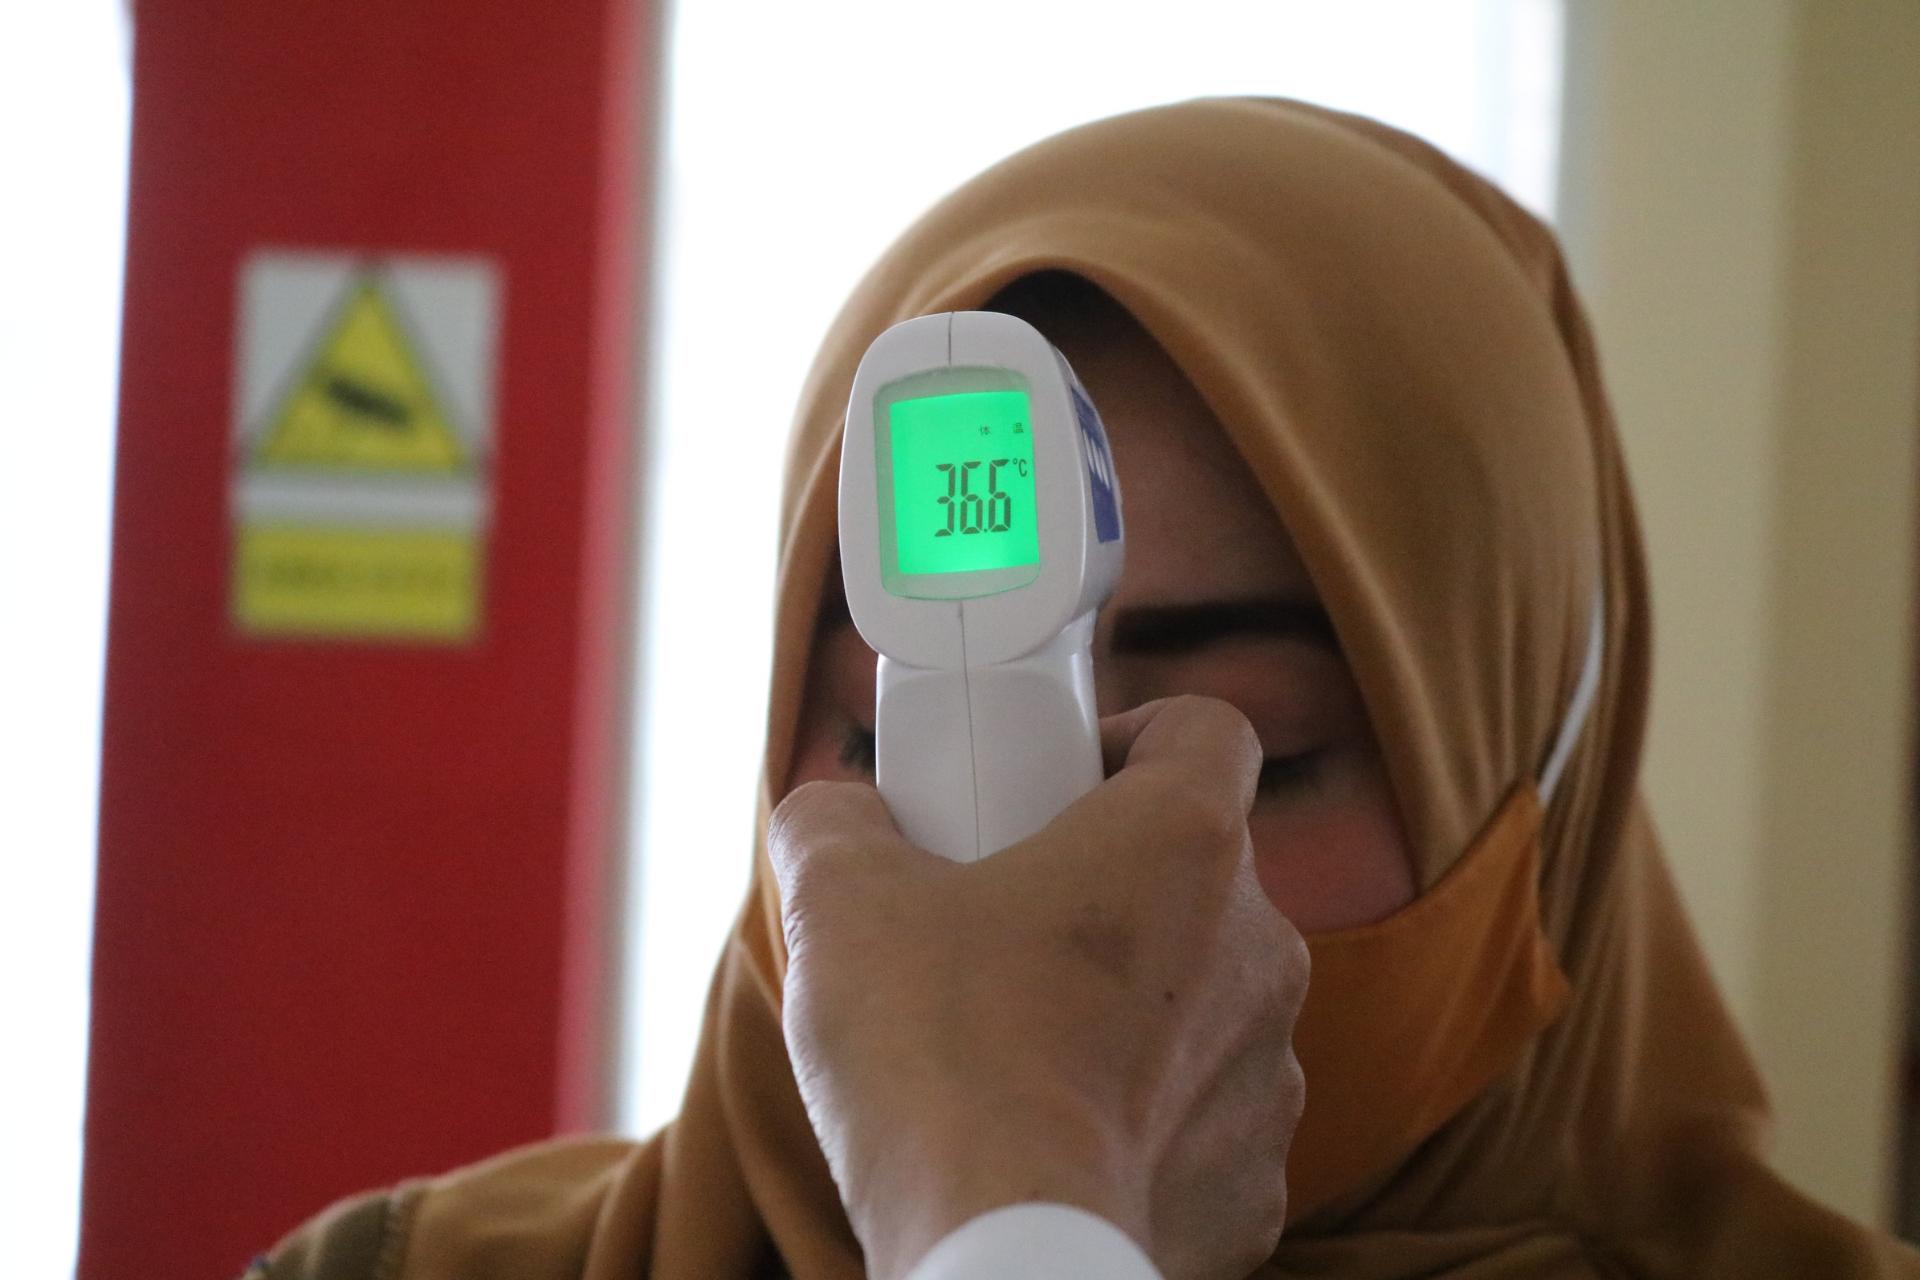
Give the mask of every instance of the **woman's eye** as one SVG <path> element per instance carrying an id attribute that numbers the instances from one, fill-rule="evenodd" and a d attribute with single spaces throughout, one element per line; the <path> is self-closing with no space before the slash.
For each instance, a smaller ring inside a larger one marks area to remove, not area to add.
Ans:
<path id="1" fill-rule="evenodd" d="M 1256 791 L 1259 796 L 1274 796 L 1308 785 L 1315 780 L 1324 753 L 1321 748 L 1286 756 L 1269 756 L 1264 759 L 1259 772 Z"/>
<path id="2" fill-rule="evenodd" d="M 842 765 L 870 774 L 874 772 L 876 763 L 876 740 L 874 732 L 866 729 L 857 724 L 849 724 L 843 732 L 839 756 Z"/>

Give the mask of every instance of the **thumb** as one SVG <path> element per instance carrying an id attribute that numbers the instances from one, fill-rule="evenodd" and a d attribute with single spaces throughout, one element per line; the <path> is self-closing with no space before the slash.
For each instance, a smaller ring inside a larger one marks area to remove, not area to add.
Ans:
<path id="1" fill-rule="evenodd" d="M 1149 765 L 1169 771 L 1199 794 L 1215 796 L 1246 814 L 1253 803 L 1261 761 L 1261 743 L 1244 714 L 1225 700 L 1194 695 L 1185 695 L 1155 700 L 1101 721 L 1102 751 L 1109 777 L 1131 766 Z"/>
<path id="2" fill-rule="evenodd" d="M 911 847 L 901 834 L 877 789 L 864 783 L 812 781 L 791 791 L 769 817 L 767 848 L 785 914 L 795 899 L 809 893 L 818 881 L 841 879 L 859 867 L 871 865 L 885 850 Z"/>

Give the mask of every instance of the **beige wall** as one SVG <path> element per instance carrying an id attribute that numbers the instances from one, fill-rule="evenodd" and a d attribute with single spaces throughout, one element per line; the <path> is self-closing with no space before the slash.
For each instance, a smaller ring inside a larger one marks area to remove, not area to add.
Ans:
<path id="1" fill-rule="evenodd" d="M 1656 687 L 1646 783 L 1692 913 L 1776 1097 L 1778 1163 L 1801 1185 L 1857 1216 L 1884 1222 L 1889 1215 L 1906 934 L 1916 446 L 1920 439 L 1920 6 L 1912 0 L 1569 0 L 1562 227 L 1594 319 L 1648 534 L 1655 587 Z"/>

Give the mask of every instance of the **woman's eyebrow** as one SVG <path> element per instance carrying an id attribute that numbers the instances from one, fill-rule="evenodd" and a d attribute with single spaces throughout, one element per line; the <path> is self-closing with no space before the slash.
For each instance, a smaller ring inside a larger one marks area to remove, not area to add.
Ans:
<path id="1" fill-rule="evenodd" d="M 1303 641 L 1338 653 L 1339 645 L 1328 615 L 1316 600 L 1290 598 L 1265 598 L 1157 606 L 1133 606 L 1116 611 L 1110 644 L 1113 654 L 1166 655 L 1186 653 L 1228 637 L 1246 635 Z"/>

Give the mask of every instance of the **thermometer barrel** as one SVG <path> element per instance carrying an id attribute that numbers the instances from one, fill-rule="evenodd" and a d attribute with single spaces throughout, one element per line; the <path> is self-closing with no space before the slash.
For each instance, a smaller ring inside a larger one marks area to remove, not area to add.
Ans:
<path id="1" fill-rule="evenodd" d="M 877 785 L 903 833 L 916 844 L 955 861 L 976 861 L 1034 834 L 1104 778 L 1090 652 L 1094 615 L 1090 612 L 1075 620 L 1049 644 L 1022 658 L 981 668 L 920 669 L 880 657 L 876 736 Z M 971 791 L 970 803 L 956 803 L 956 791 Z"/>
<path id="2" fill-rule="evenodd" d="M 1125 549 L 1119 487 L 1100 417 L 1062 354 L 1022 318 L 991 312 L 947 312 L 907 319 L 877 336 L 856 370 L 848 404 L 838 490 L 841 569 L 851 619 L 878 657 L 875 754 L 878 787 L 902 832 L 918 845 L 955 861 L 975 861 L 1034 835 L 1103 778 L 1091 653 L 1095 617 L 1119 579 Z"/>

